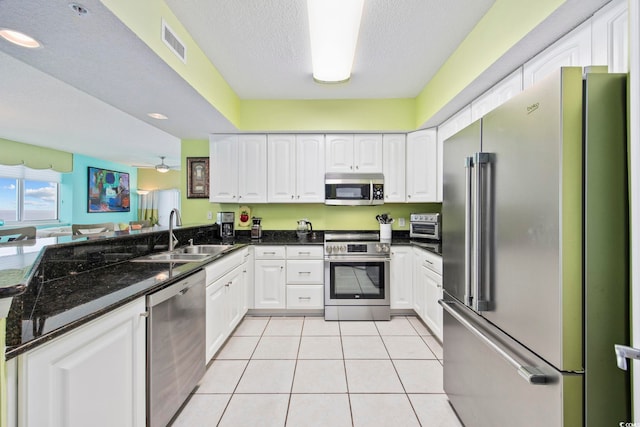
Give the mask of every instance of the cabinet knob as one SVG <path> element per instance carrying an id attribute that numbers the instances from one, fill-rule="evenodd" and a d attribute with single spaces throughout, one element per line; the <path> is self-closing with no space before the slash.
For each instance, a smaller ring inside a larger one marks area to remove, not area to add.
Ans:
<path id="1" fill-rule="evenodd" d="M 291 195 L 291 199 L 294 199 L 294 195 Z"/>
<path id="2" fill-rule="evenodd" d="M 356 164 L 356 170 L 360 169 L 359 168 L 358 164 L 357 166 Z"/>
<path id="3" fill-rule="evenodd" d="M 297 199 L 300 199 L 300 195 L 299 196 L 298 194 Z"/>
<path id="4" fill-rule="evenodd" d="M 351 164 L 350 169 L 353 170 L 353 166 Z"/>
<path id="5" fill-rule="evenodd" d="M 407 195 L 408 198 L 412 198 L 411 197 L 410 193 L 409 195 Z"/>

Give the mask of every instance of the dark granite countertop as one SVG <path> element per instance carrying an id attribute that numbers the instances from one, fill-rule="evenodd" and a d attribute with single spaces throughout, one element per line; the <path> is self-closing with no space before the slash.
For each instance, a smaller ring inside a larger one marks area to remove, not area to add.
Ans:
<path id="1" fill-rule="evenodd" d="M 239 230 L 232 241 L 221 241 L 217 236 L 217 229 L 215 225 L 180 227 L 175 232 L 179 241 L 185 243 L 193 238 L 195 244 L 234 243 L 234 247 L 228 251 L 204 262 L 178 263 L 142 263 L 130 261 L 135 258 L 167 249 L 168 237 L 167 229 L 157 229 L 147 233 L 115 233 L 97 238 L 83 237 L 76 239 L 65 237 L 37 239 L 35 244 L 15 249 L 16 253 L 0 253 L 0 275 L 9 270 L 8 266 L 15 265 L 22 268 L 21 273 L 30 280 L 20 282 L 29 285 L 23 294 L 14 296 L 7 320 L 6 333 L 7 359 L 17 356 L 133 300 L 161 289 L 184 277 L 197 271 L 207 264 L 248 244 L 257 245 L 324 245 L 324 231 L 316 231 L 307 238 L 300 240 L 294 230 L 277 231 L 265 230 L 261 239 L 251 239 L 249 231 Z M 431 241 L 420 241 L 409 239 L 408 232 L 393 233 L 391 245 L 418 245 L 439 254 L 440 246 Z M 18 256 L 20 263 L 12 258 Z"/>

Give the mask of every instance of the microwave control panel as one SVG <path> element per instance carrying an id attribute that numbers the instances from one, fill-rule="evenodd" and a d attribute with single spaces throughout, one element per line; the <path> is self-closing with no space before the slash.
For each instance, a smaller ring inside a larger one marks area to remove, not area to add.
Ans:
<path id="1" fill-rule="evenodd" d="M 382 184 L 373 184 L 373 190 L 372 199 L 375 200 L 383 200 L 384 198 L 384 185 Z"/>

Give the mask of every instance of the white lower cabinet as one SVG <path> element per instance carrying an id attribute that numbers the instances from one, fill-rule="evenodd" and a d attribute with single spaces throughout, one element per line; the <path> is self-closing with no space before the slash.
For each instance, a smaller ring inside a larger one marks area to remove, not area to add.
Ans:
<path id="1" fill-rule="evenodd" d="M 255 275 L 254 286 L 255 298 L 254 309 L 324 309 L 324 272 L 323 247 L 318 245 L 290 245 L 288 246 L 256 246 L 254 267 Z"/>
<path id="2" fill-rule="evenodd" d="M 412 275 L 413 269 L 413 252 L 411 246 L 392 246 L 391 256 L 390 273 L 391 280 L 390 287 L 391 309 L 413 309 L 413 279 Z"/>
<path id="3" fill-rule="evenodd" d="M 228 255 L 219 261 L 208 265 L 205 269 L 207 279 L 206 296 L 206 357 L 208 362 L 221 347 L 232 332 L 242 319 L 247 310 L 245 291 L 247 284 L 245 280 L 246 275 L 244 262 L 247 249 L 234 254 Z"/>
<path id="4" fill-rule="evenodd" d="M 442 340 L 443 320 L 443 312 L 441 306 L 437 303 L 443 297 L 442 280 L 442 257 L 422 249 L 413 247 L 414 261 L 414 309 L 416 313 L 424 322 L 438 339 Z"/>
<path id="5" fill-rule="evenodd" d="M 324 285 L 293 285 L 287 284 L 287 309 L 320 309 L 324 308 Z"/>
<path id="6" fill-rule="evenodd" d="M 258 259 L 256 255 L 254 274 L 255 274 L 255 303 L 254 308 L 259 309 L 271 308 L 274 309 L 282 309 L 286 308 L 286 303 L 285 294 L 286 288 L 285 259 Z"/>
<path id="7" fill-rule="evenodd" d="M 18 425 L 23 426 L 79 427 L 92 426 L 145 426 L 145 386 L 146 382 L 145 353 L 145 298 L 140 298 L 124 306 L 18 357 Z"/>

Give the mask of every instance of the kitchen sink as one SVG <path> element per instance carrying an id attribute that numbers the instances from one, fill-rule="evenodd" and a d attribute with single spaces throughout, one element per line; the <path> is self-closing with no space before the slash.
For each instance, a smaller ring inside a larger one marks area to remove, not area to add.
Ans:
<path id="1" fill-rule="evenodd" d="M 153 254 L 137 258 L 131 261 L 138 262 L 173 262 L 184 263 L 202 261 L 213 256 L 212 254 L 202 253 L 188 253 L 166 252 L 162 252 L 164 253 Z"/>
<path id="2" fill-rule="evenodd" d="M 182 247 L 177 250 L 183 254 L 195 254 L 200 255 L 204 254 L 209 255 L 216 255 L 221 253 L 234 246 L 232 245 L 206 245 L 194 245 Z"/>
<path id="3" fill-rule="evenodd" d="M 165 252 L 147 255 L 131 260 L 135 262 L 170 262 L 183 263 L 203 261 L 222 253 L 234 246 L 232 245 L 206 245 L 192 245 L 179 248 L 169 252 Z"/>

